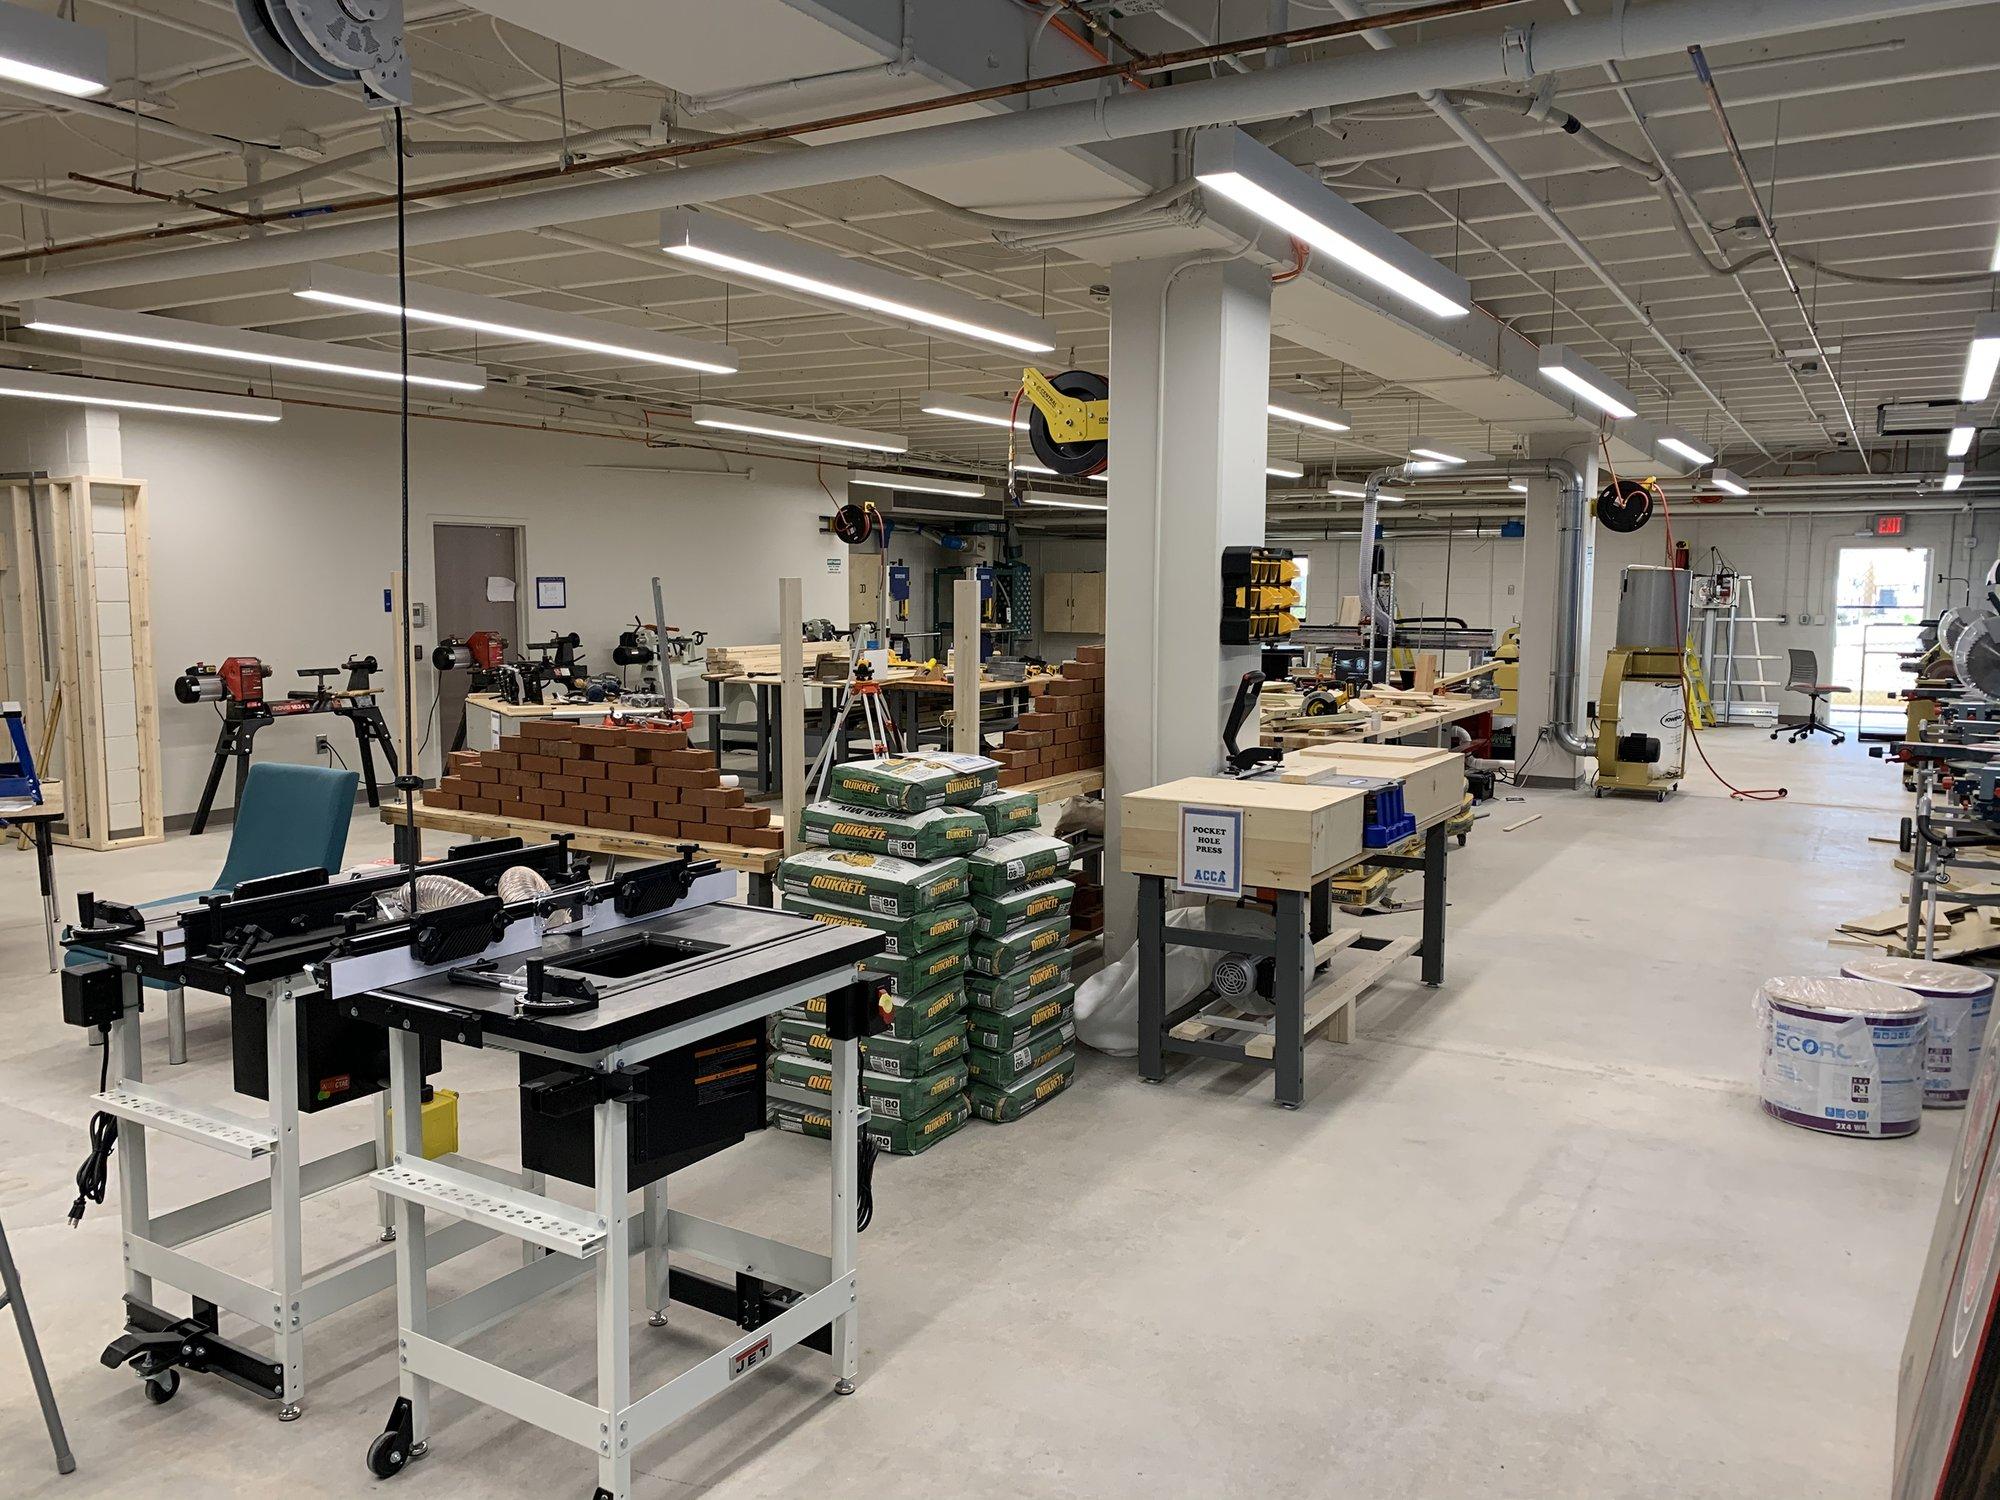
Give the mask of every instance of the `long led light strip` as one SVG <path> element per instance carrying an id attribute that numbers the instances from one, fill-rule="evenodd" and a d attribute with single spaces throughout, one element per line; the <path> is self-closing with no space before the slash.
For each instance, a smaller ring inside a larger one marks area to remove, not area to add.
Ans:
<path id="1" fill-rule="evenodd" d="M 268 423 L 282 420 L 281 403 L 265 399 L 21 370 L 0 370 L 0 396 L 115 408 Z"/>
<path id="2" fill-rule="evenodd" d="M 736 374 L 740 364 L 737 352 L 730 347 L 523 304 L 411 282 L 407 292 L 407 316 L 413 321 L 475 331 L 506 339 L 602 354 L 614 358 L 721 374 Z M 314 265 L 291 288 L 296 296 L 315 302 L 397 317 L 403 310 L 396 278 L 356 272 L 333 266 Z"/>
<path id="3" fill-rule="evenodd" d="M 1201 184 L 1435 317 L 1458 317 L 1470 313 L 1470 284 L 1310 176 L 1231 125 L 1197 130 L 1195 137 L 1195 173 Z"/>
<path id="4" fill-rule="evenodd" d="M 1422 436 L 1410 439 L 1408 452 L 1415 457 L 1449 467 L 1463 466 L 1469 463 L 1491 461 L 1492 455 L 1482 451 L 1467 449 Z"/>
<path id="5" fill-rule="evenodd" d="M 670 208 L 661 215 L 661 248 L 666 254 L 736 277 L 767 283 L 813 298 L 862 309 L 983 343 L 1028 353 L 1050 352 L 1056 345 L 1048 324 L 1008 307 L 977 298 L 948 285 L 904 276 L 711 215 Z"/>
<path id="6" fill-rule="evenodd" d="M 70 302 L 30 299 L 20 304 L 21 322 L 28 329 L 77 337 L 82 340 L 160 349 L 218 359 L 393 382 L 403 379 L 396 353 L 348 349 L 313 341 Z M 409 361 L 409 384 L 463 391 L 484 391 L 486 372 L 479 366 L 412 356 Z"/>
<path id="7" fill-rule="evenodd" d="M 696 403 L 691 409 L 691 420 L 698 426 L 776 438 L 805 444 L 899 453 L 907 451 L 908 441 L 905 436 L 781 416 L 769 413 Z"/>
<path id="8" fill-rule="evenodd" d="M 1637 414 L 1632 394 L 1598 370 L 1569 347 L 1561 344 L 1549 344 L 1539 347 L 1538 368 L 1544 377 L 1564 387 L 1598 409 L 1619 420 L 1629 419 Z"/>
<path id="9" fill-rule="evenodd" d="M 1267 460 L 1264 473 L 1269 477 L 1295 480 L 1304 478 L 1305 471 L 1302 466 L 1281 460 Z"/>
<path id="10" fill-rule="evenodd" d="M 1337 433 L 1352 431 L 1352 417 L 1346 410 L 1286 393 L 1273 393 L 1269 396 L 1266 413 L 1280 420 L 1324 431 Z"/>
<path id="11" fill-rule="evenodd" d="M 0 3 L 0 78 L 71 97 L 90 97 L 106 92 L 110 74 L 107 37 L 91 28 L 12 3 Z"/>
<path id="12" fill-rule="evenodd" d="M 1721 467 L 1713 468 L 1707 477 L 1708 483 L 1732 495 L 1745 496 L 1751 492 L 1742 479 L 1732 471 Z"/>
<path id="13" fill-rule="evenodd" d="M 1975 322 L 1968 351 L 1960 399 L 1964 403 L 1981 403 L 1987 399 L 1993 386 L 1996 370 L 2000 370 L 2000 312 L 1989 312 L 1980 316 Z"/>
<path id="14" fill-rule="evenodd" d="M 1963 463 L 1954 462 L 1948 465 L 1941 485 L 1942 491 L 1949 492 L 1957 490 L 1963 482 L 1965 470 Z"/>
<path id="15" fill-rule="evenodd" d="M 1658 447 L 1699 466 L 1712 463 L 1718 455 L 1700 446 L 1691 434 L 1680 428 L 1669 427 L 1664 429 L 1656 441 Z"/>
<path id="16" fill-rule="evenodd" d="M 870 487 L 909 492 L 970 499 L 985 498 L 988 492 L 983 485 L 959 483 L 922 476 L 915 476 L 886 471 L 853 470 L 848 473 L 849 483 Z"/>
<path id="17" fill-rule="evenodd" d="M 1024 504 L 1041 507 L 1067 509 L 1102 513 L 1108 511 L 1108 504 L 1074 499 L 1049 496 L 1028 495 L 1023 497 Z"/>
<path id="18" fill-rule="evenodd" d="M 1961 458 L 1969 453 L 1976 433 L 1976 427 L 1969 425 L 1959 425 L 1952 428 L 1948 440 L 1946 452 L 1949 458 Z"/>
<path id="19" fill-rule="evenodd" d="M 928 414 L 1003 429 L 1029 430 L 1029 421 L 1025 409 L 1016 417 L 1013 402 L 991 401 L 932 390 L 921 393 L 919 409 Z"/>

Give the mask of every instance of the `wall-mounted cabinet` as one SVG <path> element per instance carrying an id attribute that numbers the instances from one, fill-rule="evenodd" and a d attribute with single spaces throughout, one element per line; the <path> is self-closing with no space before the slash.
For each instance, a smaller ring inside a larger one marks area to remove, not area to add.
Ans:
<path id="1" fill-rule="evenodd" d="M 1104 572 L 1046 572 L 1043 577 L 1040 629 L 1043 635 L 1102 635 L 1105 630 Z"/>

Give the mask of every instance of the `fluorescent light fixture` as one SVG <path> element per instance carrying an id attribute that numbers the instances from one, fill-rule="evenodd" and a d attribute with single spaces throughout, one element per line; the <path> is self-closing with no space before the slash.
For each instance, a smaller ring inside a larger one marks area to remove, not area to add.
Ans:
<path id="1" fill-rule="evenodd" d="M 1963 482 L 1965 471 L 1964 463 L 1955 462 L 1948 465 L 1941 484 L 1942 491 L 1949 492 L 1957 490 Z"/>
<path id="2" fill-rule="evenodd" d="M 1340 264 L 1436 317 L 1456 317 L 1468 314 L 1472 300 L 1468 283 L 1309 175 L 1231 125 L 1197 130 L 1195 138 L 1195 173 L 1203 187 L 1224 196 Z"/>
<path id="3" fill-rule="evenodd" d="M 1029 419 L 1025 411 L 1015 417 L 1013 403 L 1008 401 L 992 401 L 954 395 L 939 391 L 925 391 L 920 398 L 920 410 L 928 414 L 1003 429 L 1029 430 Z"/>
<path id="4" fill-rule="evenodd" d="M 1102 513 L 1108 510 L 1108 503 L 1052 496 L 1030 495 L 1024 497 L 1024 504 L 1042 507 L 1068 509 Z"/>
<path id="5" fill-rule="evenodd" d="M 1280 420 L 1327 432 L 1338 433 L 1352 431 L 1352 416 L 1344 409 L 1287 393 L 1271 393 L 1267 406 L 1268 415 Z"/>
<path id="6" fill-rule="evenodd" d="M 1636 416 L 1636 407 L 1631 393 L 1598 370 L 1571 347 L 1561 344 L 1540 345 L 1538 363 L 1541 374 L 1616 419 L 1628 419 Z"/>
<path id="7" fill-rule="evenodd" d="M 1302 466 L 1279 460 L 1268 460 L 1264 470 L 1268 477 L 1297 480 L 1303 478 L 1305 471 Z"/>
<path id="8" fill-rule="evenodd" d="M 1055 476 L 1056 471 L 1038 463 L 1020 460 L 1016 460 L 1012 466 L 1013 472 L 1045 476 Z"/>
<path id="9" fill-rule="evenodd" d="M 92 28 L 11 3 L 0 3 L 0 78 L 71 97 L 89 97 L 106 92 L 110 76 L 107 37 Z"/>
<path id="10" fill-rule="evenodd" d="M 737 353 L 729 347 L 469 293 L 411 282 L 407 289 L 407 315 L 411 321 L 487 333 L 501 339 L 566 348 L 638 362 L 692 369 L 715 374 L 733 374 L 740 368 Z M 291 288 L 296 296 L 316 302 L 395 317 L 403 310 L 396 279 L 316 264 Z"/>
<path id="11" fill-rule="evenodd" d="M 1328 485 L 1327 493 L 1331 498 L 1361 500 L 1367 498 L 1365 489 L 1349 485 L 1337 484 Z"/>
<path id="12" fill-rule="evenodd" d="M 899 453 L 907 451 L 908 441 L 904 436 L 750 410 L 696 403 L 691 409 L 691 420 L 698 426 L 739 432 L 813 445 Z"/>
<path id="13" fill-rule="evenodd" d="M 1784 349 L 1782 352 L 1784 360 L 1795 361 L 1818 359 L 1823 351 L 1828 358 L 1842 353 L 1842 343 L 1824 343 L 1821 347 L 1806 346 Z"/>
<path id="14" fill-rule="evenodd" d="M 1474 462 L 1484 462 L 1492 460 L 1491 454 L 1438 440 L 1418 436 L 1410 440 L 1408 451 L 1411 455 L 1445 466 L 1459 466 Z"/>
<path id="15" fill-rule="evenodd" d="M 1988 269 L 1994 272 L 2000 272 L 2000 235 L 1996 235 L 1996 242 Z"/>
<path id="16" fill-rule="evenodd" d="M 2000 366 L 2000 312 L 1990 312 L 1979 316 L 1975 322 L 1968 351 L 1960 399 L 1964 403 L 1981 403 L 1987 399 L 1992 389 L 1996 371 Z"/>
<path id="17" fill-rule="evenodd" d="M 1403 465 L 1404 472 L 1408 474 L 1431 474 L 1445 471 L 1452 467 L 1455 461 L 1450 462 L 1432 458 L 1410 460 Z"/>
<path id="18" fill-rule="evenodd" d="M 1095 482 L 1108 484 L 1110 478 L 1108 471 L 1103 471 L 1087 476 L 1091 481 Z"/>
<path id="19" fill-rule="evenodd" d="M 1526 495 L 1529 490 L 1528 482 L 1521 480 L 1510 480 L 1506 487 L 1512 492 Z"/>
<path id="20" fill-rule="evenodd" d="M 983 485 L 954 482 L 941 479 L 882 471 L 856 470 L 849 472 L 848 479 L 851 484 L 908 492 L 973 499 L 987 497 L 987 491 Z"/>
<path id="21" fill-rule="evenodd" d="M 1732 495 L 1743 496 L 1749 493 L 1748 485 L 1732 471 L 1721 467 L 1716 467 L 1707 475 L 1707 483 Z"/>
<path id="22" fill-rule="evenodd" d="M 1953 458 L 1963 457 L 1969 452 L 1977 429 L 1969 424 L 1952 427 L 1947 445 L 1947 456 Z"/>
<path id="23" fill-rule="evenodd" d="M 29 300 L 20 303 L 21 325 L 34 330 L 76 337 L 80 340 L 159 349 L 207 358 L 392 382 L 403 380 L 398 353 L 356 349 L 314 341 L 65 301 Z M 476 365 L 411 356 L 409 363 L 409 384 L 463 391 L 484 391 L 487 382 L 484 369 Z"/>
<path id="24" fill-rule="evenodd" d="M 1697 466 L 1707 465 L 1714 461 L 1718 454 L 1701 445 L 1692 435 L 1683 429 L 1667 426 L 1656 440 L 1657 446 Z"/>
<path id="25" fill-rule="evenodd" d="M 829 302 L 1021 352 L 1042 353 L 1055 349 L 1054 331 L 1043 321 L 1006 306 L 978 298 L 947 284 L 908 277 L 709 214 L 670 208 L 661 215 L 661 249 L 669 255 L 722 272 L 727 279 L 749 279 Z"/>
<path id="26" fill-rule="evenodd" d="M 270 423 L 282 420 L 281 403 L 265 399 L 23 370 L 0 370 L 0 396 L 124 409 Z"/>

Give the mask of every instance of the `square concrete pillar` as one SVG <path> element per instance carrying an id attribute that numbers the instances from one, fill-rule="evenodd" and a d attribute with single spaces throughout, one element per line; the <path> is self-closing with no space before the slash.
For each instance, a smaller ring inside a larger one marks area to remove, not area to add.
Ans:
<path id="1" fill-rule="evenodd" d="M 1180 259 L 1131 263 L 1111 271 L 1111 424 L 1106 566 L 1107 712 L 1107 951 L 1118 954 L 1135 936 L 1136 883 L 1119 875 L 1118 807 L 1122 792 L 1220 768 L 1222 727 L 1241 676 L 1259 662 L 1257 650 L 1219 646 L 1221 553 L 1226 546 L 1263 543 L 1271 288 L 1267 273 L 1253 265 Z"/>

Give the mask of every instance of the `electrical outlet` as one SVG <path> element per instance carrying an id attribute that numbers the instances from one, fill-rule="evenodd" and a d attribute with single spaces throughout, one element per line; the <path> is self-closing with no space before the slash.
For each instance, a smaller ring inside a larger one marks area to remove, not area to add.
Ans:
<path id="1" fill-rule="evenodd" d="M 330 754 L 330 743 L 328 737 L 323 734 L 315 735 L 314 749 L 316 754 L 324 756 Z"/>

